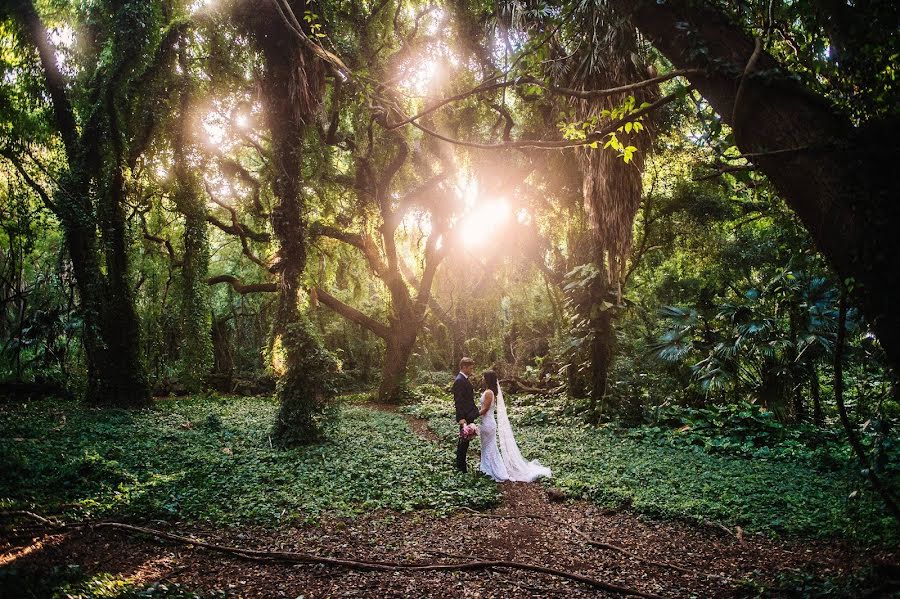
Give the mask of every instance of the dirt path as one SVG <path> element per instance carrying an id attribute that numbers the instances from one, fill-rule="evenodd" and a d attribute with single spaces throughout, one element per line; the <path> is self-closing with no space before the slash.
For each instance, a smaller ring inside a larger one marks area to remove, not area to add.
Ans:
<path id="1" fill-rule="evenodd" d="M 535 563 L 575 572 L 608 582 L 667 597 L 745 597 L 749 590 L 708 574 L 740 579 L 750 576 L 763 583 L 774 583 L 779 572 L 805 572 L 817 577 L 844 576 L 864 568 L 872 559 L 897 564 L 898 554 L 856 552 L 835 543 L 776 542 L 753 534 L 740 540 L 718 528 L 649 520 L 627 510 L 604 510 L 590 503 L 577 501 L 553 502 L 541 484 L 503 483 L 503 504 L 484 513 L 462 511 L 445 518 L 419 512 L 404 514 L 373 512 L 357 518 L 328 518 L 316 525 L 273 530 L 258 528 L 211 529 L 200 526 L 171 526 L 167 529 L 211 542 L 247 548 L 302 552 L 341 558 L 420 562 L 448 560 L 447 554 Z M 468 572 L 359 572 L 342 568 L 253 561 L 214 553 L 208 550 L 131 536 L 108 530 L 81 529 L 54 535 L 27 534 L 0 539 L 0 561 L 5 556 L 19 570 L 46 572 L 50 567 L 80 564 L 87 573 L 107 572 L 132 578 L 136 583 L 174 582 L 196 591 L 222 590 L 239 597 L 557 597 L 608 596 L 581 584 L 534 573 L 503 569 Z M 590 545 L 572 527 L 596 541 L 615 545 L 652 562 L 668 562 L 682 570 L 642 561 L 613 550 Z M 436 441 L 434 433 L 413 417 L 411 423 L 418 434 Z M 147 523 L 156 529 L 165 525 Z"/>

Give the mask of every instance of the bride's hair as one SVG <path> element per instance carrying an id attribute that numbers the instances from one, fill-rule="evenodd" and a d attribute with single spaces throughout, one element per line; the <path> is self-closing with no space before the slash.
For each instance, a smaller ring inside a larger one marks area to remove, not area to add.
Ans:
<path id="1" fill-rule="evenodd" d="M 498 381 L 496 373 L 492 370 L 488 370 L 483 373 L 486 388 L 493 391 L 495 398 L 499 392 Z"/>

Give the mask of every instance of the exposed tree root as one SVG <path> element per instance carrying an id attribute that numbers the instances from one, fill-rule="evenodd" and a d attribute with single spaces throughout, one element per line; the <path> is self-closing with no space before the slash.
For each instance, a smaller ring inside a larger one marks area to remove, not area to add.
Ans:
<path id="1" fill-rule="evenodd" d="M 58 523 L 27 511 L 0 512 L 1 517 L 24 517 L 38 521 L 56 530 L 90 527 L 96 529 L 103 528 L 150 536 L 180 543 L 192 545 L 243 558 L 257 560 L 330 565 L 365 571 L 462 571 L 501 568 L 530 571 L 575 581 L 606 591 L 623 595 L 655 599 L 660 596 L 638 590 L 609 583 L 579 574 L 529 563 L 504 560 L 486 560 L 465 556 L 466 561 L 446 564 L 397 562 L 366 560 L 353 560 L 320 556 L 305 553 L 257 550 L 221 545 L 149 528 L 115 522 L 99 522 L 86 525 L 70 525 Z"/>

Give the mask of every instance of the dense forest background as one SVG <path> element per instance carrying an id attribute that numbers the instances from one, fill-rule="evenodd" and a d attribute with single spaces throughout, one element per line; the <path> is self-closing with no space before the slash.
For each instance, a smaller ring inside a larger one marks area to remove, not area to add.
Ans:
<path id="1" fill-rule="evenodd" d="M 820 196 L 820 222 L 809 223 L 807 200 L 780 191 L 781 171 L 830 150 L 865 164 L 896 157 L 893 142 L 869 154 L 862 145 L 896 123 L 896 36 L 890 27 L 859 30 L 857 23 L 897 17 L 889 2 L 838 15 L 831 6 L 742 4 L 719 9 L 737 37 L 761 40 L 734 86 L 746 104 L 722 116 L 696 83 L 674 74 L 697 68 L 638 34 L 615 5 L 603 3 L 480 6 L 388 3 L 294 6 L 289 18 L 275 1 L 250 12 L 242 3 L 74 4 L 13 2 L 3 16 L 2 377 L 10 384 L 32 383 L 108 404 L 141 405 L 153 394 L 285 382 L 284 395 L 323 395 L 325 385 L 356 389 L 379 383 L 383 401 L 400 397 L 409 381 L 433 371 L 451 373 L 463 353 L 527 387 L 565 393 L 592 418 L 655 419 L 663 408 L 753 402 L 786 423 L 822 424 L 837 417 L 835 361 L 841 291 L 850 287 L 843 354 L 846 401 L 859 421 L 886 435 L 896 411 L 888 358 L 872 321 L 894 318 L 855 304 L 881 292 L 860 281 L 878 262 L 856 265 L 856 278 L 832 268 L 858 249 L 823 240 L 840 211 L 889 222 L 893 208 L 869 215 L 879 192 L 871 181 L 854 190 L 836 189 L 844 204 Z M 865 135 L 852 146 L 803 147 L 804 138 L 822 134 L 811 121 L 780 125 L 794 145 L 739 148 L 735 117 L 756 129 L 771 104 L 800 92 L 813 108 Z M 696 52 L 713 74 L 716 49 L 695 40 Z M 896 267 L 875 274 L 893 285 Z"/>
<path id="2" fill-rule="evenodd" d="M 55 396 L 92 406 L 142 408 L 156 397 L 207 394 L 276 395 L 271 438 L 286 446 L 324 441 L 341 394 L 369 391 L 379 404 L 408 404 L 443 397 L 462 355 L 499 372 L 504 390 L 520 394 L 528 421 L 547 424 L 563 416 L 600 429 L 621 427 L 635 435 L 758 458 L 797 452 L 853 464 L 855 487 L 897 518 L 900 333 L 896 166 L 899 134 L 897 2 L 620 0 L 448 1 L 12 0 L 0 6 L 0 375 L 8 397 Z"/>

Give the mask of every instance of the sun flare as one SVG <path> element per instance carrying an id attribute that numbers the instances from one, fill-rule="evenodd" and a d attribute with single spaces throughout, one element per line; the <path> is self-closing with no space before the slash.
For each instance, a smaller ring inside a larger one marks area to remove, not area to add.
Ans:
<path id="1" fill-rule="evenodd" d="M 494 238 L 509 220 L 511 215 L 510 203 L 504 198 L 478 199 L 459 223 L 463 244 L 469 248 L 475 248 L 482 247 Z"/>

